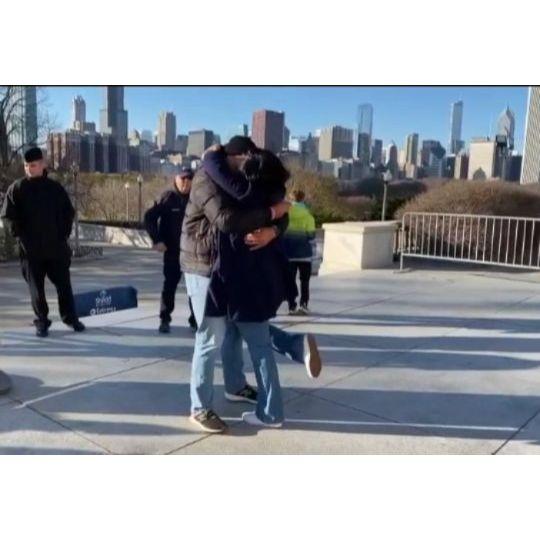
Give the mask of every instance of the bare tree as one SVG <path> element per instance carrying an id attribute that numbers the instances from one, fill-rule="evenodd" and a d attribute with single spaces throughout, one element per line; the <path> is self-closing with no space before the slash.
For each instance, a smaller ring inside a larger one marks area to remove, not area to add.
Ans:
<path id="1" fill-rule="evenodd" d="M 10 181 L 15 174 L 20 173 L 20 160 L 17 159 L 26 141 L 13 147 L 14 135 L 19 128 L 23 120 L 20 116 L 19 110 L 23 99 L 23 94 L 19 91 L 17 86 L 0 86 L 0 192 L 5 183 Z M 55 129 L 57 123 L 55 115 L 50 112 L 48 108 L 49 103 L 44 87 L 37 87 L 37 97 L 36 101 L 37 113 L 37 137 L 35 144 L 39 146 L 45 143 L 49 134 Z"/>

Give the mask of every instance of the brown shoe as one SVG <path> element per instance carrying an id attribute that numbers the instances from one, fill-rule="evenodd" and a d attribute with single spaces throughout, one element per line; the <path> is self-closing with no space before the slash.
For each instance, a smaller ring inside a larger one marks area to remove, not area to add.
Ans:
<path id="1" fill-rule="evenodd" d="M 210 410 L 204 410 L 190 415 L 190 421 L 195 424 L 199 426 L 203 431 L 210 433 L 221 433 L 227 430 L 228 426 L 214 411 Z"/>
<path id="2" fill-rule="evenodd" d="M 316 378 L 320 375 L 322 368 L 322 363 L 315 336 L 311 334 L 307 334 L 304 338 L 304 361 L 309 378 Z"/>

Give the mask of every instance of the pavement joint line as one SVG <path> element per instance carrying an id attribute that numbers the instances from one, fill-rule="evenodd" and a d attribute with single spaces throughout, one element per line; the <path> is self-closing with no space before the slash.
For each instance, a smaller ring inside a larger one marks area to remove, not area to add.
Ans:
<path id="1" fill-rule="evenodd" d="M 26 400 L 22 400 L 18 398 L 14 398 L 14 401 L 21 404 L 22 407 L 31 406 L 36 403 L 81 389 L 92 385 L 96 382 L 118 375 L 130 372 L 138 369 L 143 368 L 163 362 L 168 361 L 166 358 L 158 358 L 141 365 L 129 367 L 126 369 L 113 372 L 83 381 L 69 385 L 57 391 L 32 399 Z M 128 361 L 132 359 L 129 357 Z"/>
<path id="2" fill-rule="evenodd" d="M 64 424 L 60 421 L 50 416 L 44 412 L 29 405 L 25 405 L 19 400 L 13 400 L 23 406 L 22 407 L 27 409 L 38 415 L 43 418 L 59 426 L 65 430 L 87 441 L 100 448 L 108 454 L 114 453 L 107 448 L 100 444 L 78 431 Z"/>
<path id="3" fill-rule="evenodd" d="M 527 425 L 533 421 L 540 413 L 540 409 L 539 409 L 528 419 L 525 422 L 522 426 L 516 429 L 515 433 L 511 436 L 498 447 L 492 454 L 492 455 L 496 455 L 511 441 L 523 430 L 527 427 Z"/>

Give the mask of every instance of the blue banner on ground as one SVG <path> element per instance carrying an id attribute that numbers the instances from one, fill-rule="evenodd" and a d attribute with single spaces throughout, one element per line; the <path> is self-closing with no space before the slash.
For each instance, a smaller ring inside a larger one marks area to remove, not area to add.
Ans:
<path id="1" fill-rule="evenodd" d="M 116 287 L 83 293 L 76 294 L 74 295 L 76 311 L 78 317 L 84 317 L 115 312 L 116 311 L 136 308 L 138 304 L 137 299 L 137 290 L 133 287 L 127 286 L 125 287 Z"/>

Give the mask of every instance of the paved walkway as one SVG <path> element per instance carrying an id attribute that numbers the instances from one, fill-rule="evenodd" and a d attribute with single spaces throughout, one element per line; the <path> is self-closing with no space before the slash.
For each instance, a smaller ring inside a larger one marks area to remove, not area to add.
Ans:
<path id="1" fill-rule="evenodd" d="M 140 292 L 140 308 L 85 320 L 89 332 L 76 335 L 55 321 L 49 340 L 34 338 L 26 289 L 16 264 L 0 265 L 0 368 L 11 374 L 15 388 L 8 397 L 0 397 L 0 453 L 479 453 L 540 453 L 540 275 L 472 269 L 425 267 L 401 274 L 390 270 L 316 278 L 313 282 L 313 316 L 297 319 L 284 316 L 277 320 L 295 331 L 310 331 L 317 335 L 326 363 L 320 378 L 311 382 L 301 367 L 279 357 L 287 420 L 283 430 L 254 430 L 238 421 L 246 406 L 224 402 L 220 365 L 216 371 L 215 409 L 232 424 L 229 434 L 209 436 L 196 431 L 187 419 L 189 404 L 188 384 L 193 337 L 186 324 L 185 294 L 179 294 L 172 335 L 158 335 L 156 312 L 161 281 L 159 256 L 149 251 L 107 247 L 104 259 L 75 262 L 73 272 L 74 285 L 79 291 L 120 284 L 134 284 Z M 53 291 L 48 290 L 53 318 L 57 320 Z M 253 381 L 248 355 L 245 364 Z"/>

